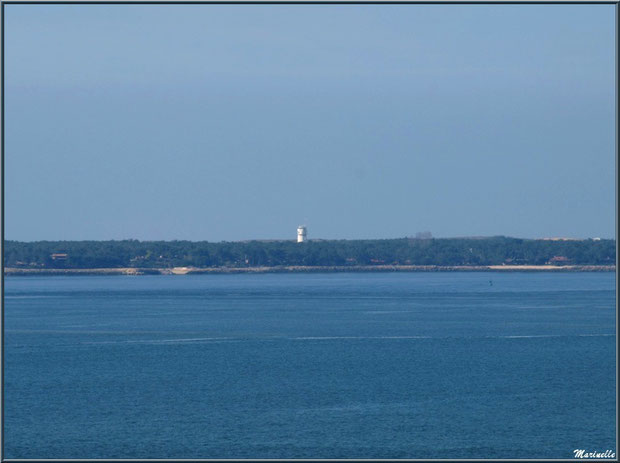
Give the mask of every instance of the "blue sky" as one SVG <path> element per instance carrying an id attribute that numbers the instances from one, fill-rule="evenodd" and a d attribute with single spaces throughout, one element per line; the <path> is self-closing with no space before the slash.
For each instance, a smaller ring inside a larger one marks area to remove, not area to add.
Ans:
<path id="1" fill-rule="evenodd" d="M 615 237 L 615 94 L 614 5 L 5 5 L 5 238 L 20 240 L 100 239 L 197 240 L 294 239 L 297 225 L 307 223 L 310 238 L 342 239 L 404 237 L 429 229 L 437 237 L 482 235 L 596 237 Z"/>

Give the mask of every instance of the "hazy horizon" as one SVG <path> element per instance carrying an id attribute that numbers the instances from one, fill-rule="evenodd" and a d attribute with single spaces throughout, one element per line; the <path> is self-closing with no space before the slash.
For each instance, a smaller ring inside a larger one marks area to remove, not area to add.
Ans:
<path id="1" fill-rule="evenodd" d="M 615 239 L 615 5 L 29 5 L 9 4 L 5 6 L 5 239 L 21 241 L 59 240 L 230 241 L 295 239 L 297 225 L 307 223 L 309 239 L 395 239 L 430 230 L 434 238 L 504 236 L 532 239 L 551 237 Z"/>

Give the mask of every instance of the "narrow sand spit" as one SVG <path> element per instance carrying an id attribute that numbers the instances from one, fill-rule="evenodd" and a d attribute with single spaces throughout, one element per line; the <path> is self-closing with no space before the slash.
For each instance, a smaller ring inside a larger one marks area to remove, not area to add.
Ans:
<path id="1" fill-rule="evenodd" d="M 602 266 L 590 265 L 568 265 L 564 266 L 544 265 L 502 265 L 480 266 L 438 266 L 428 265 L 424 266 L 404 265 L 377 265 L 373 266 L 290 266 L 268 267 L 219 267 L 205 268 L 185 267 L 163 268 L 113 268 L 79 269 L 40 269 L 4 268 L 5 275 L 17 275 L 21 276 L 32 275 L 175 275 L 198 274 L 263 273 L 314 273 L 337 272 L 453 272 L 466 271 L 491 272 L 615 272 L 615 265 Z"/>

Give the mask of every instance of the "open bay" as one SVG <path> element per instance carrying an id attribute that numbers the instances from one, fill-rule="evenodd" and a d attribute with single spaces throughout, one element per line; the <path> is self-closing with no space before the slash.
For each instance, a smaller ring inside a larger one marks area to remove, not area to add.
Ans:
<path id="1" fill-rule="evenodd" d="M 615 273 L 462 273 L 248 274 L 243 275 L 6 277 L 5 281 L 5 449 L 7 458 L 571 458 L 574 449 L 615 450 L 616 383 Z"/>

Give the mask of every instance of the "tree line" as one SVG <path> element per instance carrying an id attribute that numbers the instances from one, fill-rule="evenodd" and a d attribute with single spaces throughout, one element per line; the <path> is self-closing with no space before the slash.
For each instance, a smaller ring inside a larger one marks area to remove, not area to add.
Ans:
<path id="1" fill-rule="evenodd" d="M 105 268 L 230 267 L 289 266 L 420 265 L 454 266 L 459 265 L 541 265 L 549 263 L 560 265 L 615 265 L 616 245 L 614 240 L 585 240 L 565 241 L 520 239 L 500 236 L 485 238 L 463 238 L 419 239 L 411 238 L 372 240 L 314 240 L 302 243 L 291 241 L 202 242 L 182 241 L 140 241 L 136 240 L 106 241 L 43 241 L 31 242 L 5 241 L 4 251 L 5 267 L 26 268 Z"/>

